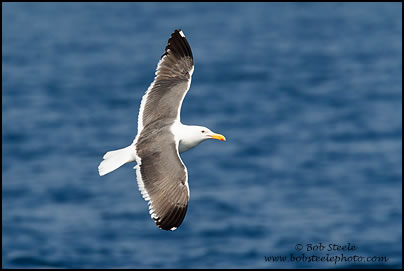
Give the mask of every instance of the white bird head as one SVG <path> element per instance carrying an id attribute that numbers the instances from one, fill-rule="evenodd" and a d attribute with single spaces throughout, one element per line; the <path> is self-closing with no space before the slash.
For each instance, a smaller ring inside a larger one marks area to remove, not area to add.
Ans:
<path id="1" fill-rule="evenodd" d="M 197 137 L 200 141 L 203 141 L 209 139 L 216 139 L 222 141 L 226 141 L 226 139 L 223 135 L 212 132 L 209 128 L 201 126 L 191 126 L 192 128 L 192 132 L 193 136 L 196 140 Z"/>
<path id="2" fill-rule="evenodd" d="M 216 139 L 221 141 L 225 141 L 227 139 L 223 135 L 215 133 L 206 127 L 200 126 L 195 126 L 181 125 L 181 127 L 175 131 L 175 132 L 180 140 L 179 151 L 183 152 L 190 149 L 194 147 L 200 143 L 208 139 Z"/>

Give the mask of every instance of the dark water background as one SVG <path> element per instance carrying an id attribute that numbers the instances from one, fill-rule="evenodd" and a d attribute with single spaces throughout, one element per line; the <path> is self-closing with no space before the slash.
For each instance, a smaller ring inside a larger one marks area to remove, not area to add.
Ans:
<path id="1" fill-rule="evenodd" d="M 205 267 L 277 268 L 296 267 L 376 267 L 399 268 L 402 262 L 402 3 L 341 4 L 263 3 L 118 3 L 68 3 L 46 4 L 2 3 L 2 267 L 119 268 L 142 267 L 200 268 Z M 142 95 L 153 79 L 155 67 L 174 28 L 182 28 L 192 48 L 195 60 L 193 82 L 182 108 L 182 121 L 186 124 L 200 124 L 225 135 L 228 142 L 208 141 L 181 156 L 188 168 L 191 196 L 188 212 L 181 227 L 174 232 L 160 231 L 149 217 L 146 203 L 138 190 L 133 165 L 127 165 L 101 179 L 96 172 L 104 152 L 129 145 L 136 135 L 138 109 Z M 387 262 L 354 263 L 294 262 L 266 262 L 264 257 L 297 255 L 320 256 L 352 255 L 389 257 Z M 354 244 L 358 249 L 350 252 L 306 251 L 305 244 Z M 305 245 L 301 252 L 294 250 L 297 244 Z"/>

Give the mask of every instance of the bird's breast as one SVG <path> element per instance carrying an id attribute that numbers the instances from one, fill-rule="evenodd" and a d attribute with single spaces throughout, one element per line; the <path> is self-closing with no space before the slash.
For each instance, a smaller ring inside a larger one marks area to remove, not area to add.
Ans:
<path id="1" fill-rule="evenodd" d="M 191 149 L 195 147 L 195 146 L 199 144 L 199 142 L 192 142 L 185 140 L 180 140 L 179 143 L 178 147 L 179 149 L 179 153 L 181 153 Z"/>

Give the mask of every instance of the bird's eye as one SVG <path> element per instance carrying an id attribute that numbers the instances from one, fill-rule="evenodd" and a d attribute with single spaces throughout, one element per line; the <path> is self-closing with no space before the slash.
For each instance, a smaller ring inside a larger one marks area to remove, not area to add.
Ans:
<path id="1" fill-rule="evenodd" d="M 200 131 L 203 133 L 205 133 L 205 130 Z"/>

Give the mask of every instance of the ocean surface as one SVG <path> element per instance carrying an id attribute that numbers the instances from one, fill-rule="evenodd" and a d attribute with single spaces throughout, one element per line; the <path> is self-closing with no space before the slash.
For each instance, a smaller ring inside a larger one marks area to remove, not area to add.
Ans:
<path id="1" fill-rule="evenodd" d="M 402 3 L 2 3 L 2 268 L 9 268 L 373 268 L 401 268 L 402 261 Z M 129 145 L 137 134 L 137 116 L 141 98 L 153 79 L 156 66 L 170 35 L 177 27 L 183 30 L 193 50 L 195 70 L 191 87 L 182 107 L 182 123 L 203 125 L 226 136 L 227 142 L 210 140 L 183 154 L 182 158 L 188 169 L 191 197 L 184 223 L 174 233 L 158 229 L 148 214 L 148 207 L 138 190 L 133 162 L 103 177 L 98 176 L 97 168 L 105 152 Z"/>

